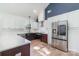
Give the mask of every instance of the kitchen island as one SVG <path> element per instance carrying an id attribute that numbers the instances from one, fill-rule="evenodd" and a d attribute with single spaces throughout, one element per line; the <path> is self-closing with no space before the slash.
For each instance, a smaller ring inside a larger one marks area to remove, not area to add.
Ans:
<path id="1" fill-rule="evenodd" d="M 21 53 L 21 56 L 30 56 L 30 43 L 32 43 L 28 40 L 24 38 L 23 38 L 16 34 L 11 32 L 7 32 L 3 31 L 5 32 L 0 32 L 0 56 L 14 56 L 18 53 Z"/>

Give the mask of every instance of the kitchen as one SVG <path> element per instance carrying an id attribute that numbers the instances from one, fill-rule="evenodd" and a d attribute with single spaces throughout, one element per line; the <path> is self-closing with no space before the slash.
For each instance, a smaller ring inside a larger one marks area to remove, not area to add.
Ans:
<path id="1" fill-rule="evenodd" d="M 44 8 L 42 7 L 45 7 L 49 4 L 44 4 L 38 3 L 40 4 L 34 3 L 36 4 L 31 3 L 27 4 L 28 3 L 20 3 L 22 4 L 18 3 L 0 3 L 1 10 L 0 13 L 0 23 L 1 21 L 0 26 L 0 34 L 1 32 L 0 37 L 0 47 L 3 49 L 0 49 L 0 55 L 3 56 L 9 56 L 13 55 L 11 56 L 17 55 L 18 52 L 22 52 L 18 54 L 21 54 L 19 55 L 26 56 L 30 56 L 30 44 L 32 39 L 36 39 L 41 37 L 39 36 L 42 34 L 44 34 L 44 33 L 38 31 L 38 26 L 39 26 L 37 22 L 36 23 L 37 14 L 37 10 L 39 10 L 39 12 L 43 10 Z M 28 37 L 27 38 L 22 35 L 26 35 L 27 33 L 27 37 L 28 35 L 31 37 Z M 31 25 L 31 30 L 29 26 L 29 25 Z M 32 5 L 33 7 L 33 8 L 31 7 Z M 30 33 L 31 35 L 28 34 Z M 29 5 L 29 9 L 28 7 Z M 42 35 L 44 36 L 46 35 Z"/>
<path id="2" fill-rule="evenodd" d="M 79 7 L 78 6 L 79 4 L 73 3 L 71 4 L 70 2 L 69 4 L 65 3 L 0 3 L 0 9 L 1 7 L 0 14 L 0 23 L 1 21 L 0 26 L 0 47 L 3 49 L 0 49 L 0 56 L 16 56 L 14 55 L 19 56 L 64 56 L 62 55 L 67 56 L 79 56 L 78 50 L 79 52 L 79 47 L 77 47 L 78 43 L 78 41 L 77 39 L 79 38 L 78 35 L 79 29 L 78 24 L 79 26 L 78 22 L 79 16 L 78 18 L 79 9 L 78 11 Z M 76 21 L 72 20 L 75 19 Z"/>

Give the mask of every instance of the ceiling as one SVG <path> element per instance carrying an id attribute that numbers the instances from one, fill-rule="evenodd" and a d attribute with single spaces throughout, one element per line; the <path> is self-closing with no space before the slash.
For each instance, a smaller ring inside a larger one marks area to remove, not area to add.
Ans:
<path id="1" fill-rule="evenodd" d="M 0 12 L 2 12 L 11 14 L 19 16 L 20 16 L 26 17 L 31 16 L 34 20 L 38 14 L 43 10 L 45 9 L 48 4 L 49 3 L 0 3 Z M 33 13 L 35 12 L 37 12 L 38 13 Z M 33 11 L 34 11 L 34 12 L 33 12 Z"/>

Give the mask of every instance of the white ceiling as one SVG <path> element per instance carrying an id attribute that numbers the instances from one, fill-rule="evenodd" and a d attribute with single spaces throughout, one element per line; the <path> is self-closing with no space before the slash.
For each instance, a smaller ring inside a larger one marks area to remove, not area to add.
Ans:
<path id="1" fill-rule="evenodd" d="M 21 16 L 26 17 L 30 16 L 35 19 L 36 15 L 33 11 L 33 10 L 37 10 L 38 15 L 39 13 L 39 12 L 45 9 L 48 4 L 49 3 L 0 3 L 0 12 L 8 13 L 11 14 Z"/>

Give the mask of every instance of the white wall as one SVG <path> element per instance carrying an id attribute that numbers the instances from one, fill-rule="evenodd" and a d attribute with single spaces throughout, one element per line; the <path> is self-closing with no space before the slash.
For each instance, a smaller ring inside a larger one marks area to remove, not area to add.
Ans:
<path id="1" fill-rule="evenodd" d="M 51 36 L 52 32 L 51 33 L 52 29 L 51 31 L 52 22 L 58 21 L 67 20 L 68 20 L 68 27 L 69 25 L 68 34 L 68 39 L 69 43 L 68 41 L 69 50 L 75 51 L 79 51 L 79 46 L 78 48 L 79 42 L 79 10 L 75 10 L 75 11 L 70 12 L 59 15 L 53 17 L 47 18 L 49 19 L 44 22 L 44 27 L 45 27 L 47 31 L 45 32 L 48 32 L 48 44 L 51 44 L 52 42 L 51 43 L 52 39 L 52 34 Z"/>

